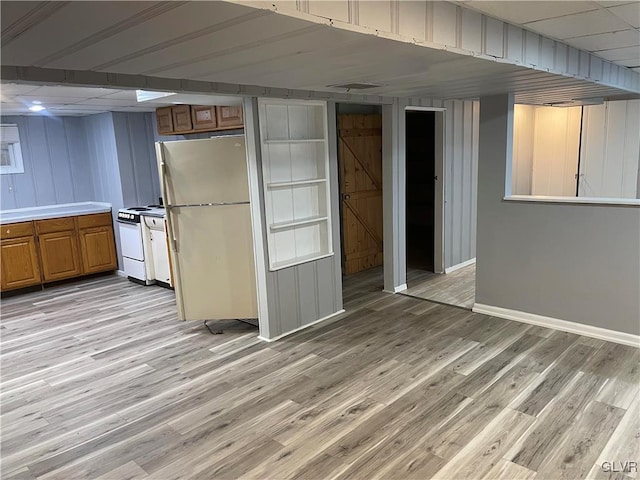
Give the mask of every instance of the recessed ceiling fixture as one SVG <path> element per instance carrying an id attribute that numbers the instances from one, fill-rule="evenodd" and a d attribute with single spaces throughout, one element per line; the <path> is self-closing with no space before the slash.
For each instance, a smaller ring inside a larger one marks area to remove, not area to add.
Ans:
<path id="1" fill-rule="evenodd" d="M 375 88 L 384 86 L 385 85 L 375 83 L 365 82 L 352 82 L 354 83 L 335 84 L 326 86 L 329 88 L 342 88 L 348 90 L 361 90 Z"/>
<path id="2" fill-rule="evenodd" d="M 136 96 L 137 102 L 142 102 L 149 101 L 170 96 L 177 95 L 173 92 L 160 92 L 156 91 L 136 90 Z"/>
<path id="3" fill-rule="evenodd" d="M 41 105 L 42 103 L 42 102 L 38 100 L 36 100 L 32 101 L 32 104 L 35 105 Z"/>
<path id="4" fill-rule="evenodd" d="M 29 107 L 29 109 L 30 111 L 35 112 L 40 112 L 46 109 L 43 105 L 39 104 L 35 104 Z"/>

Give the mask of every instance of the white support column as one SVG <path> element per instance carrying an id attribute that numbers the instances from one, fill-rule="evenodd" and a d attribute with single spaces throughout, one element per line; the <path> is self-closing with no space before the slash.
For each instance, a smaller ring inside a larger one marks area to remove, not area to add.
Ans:
<path id="1" fill-rule="evenodd" d="M 261 338 L 271 338 L 270 331 L 267 289 L 266 264 L 266 236 L 264 230 L 261 205 L 263 200 L 262 189 L 262 174 L 260 157 L 261 153 L 260 144 L 257 97 L 248 97 L 243 99 L 244 115 L 244 126 L 247 155 L 251 209 L 252 226 L 258 302 L 259 329 Z"/>
<path id="2" fill-rule="evenodd" d="M 336 300 L 335 309 L 337 312 L 343 308 L 342 282 L 342 247 L 341 243 L 342 227 L 340 215 L 340 207 L 342 200 L 340 194 L 338 163 L 337 111 L 336 110 L 336 101 L 327 101 L 328 139 L 329 169 L 331 204 L 332 239 L 334 251 L 335 267 L 335 296 Z"/>
<path id="3" fill-rule="evenodd" d="M 405 100 L 394 99 L 393 104 L 382 106 L 383 126 L 383 136 L 382 140 L 383 156 L 383 229 L 384 251 L 384 291 L 395 293 L 406 289 L 406 170 L 405 147 Z"/>

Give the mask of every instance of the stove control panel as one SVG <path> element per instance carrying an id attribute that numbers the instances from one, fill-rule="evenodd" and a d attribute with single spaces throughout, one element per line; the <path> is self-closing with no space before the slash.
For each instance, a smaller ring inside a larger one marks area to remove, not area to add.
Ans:
<path id="1" fill-rule="evenodd" d="M 140 223 L 141 219 L 140 215 L 136 213 L 133 213 L 125 211 L 119 211 L 117 215 L 118 220 L 130 223 Z"/>

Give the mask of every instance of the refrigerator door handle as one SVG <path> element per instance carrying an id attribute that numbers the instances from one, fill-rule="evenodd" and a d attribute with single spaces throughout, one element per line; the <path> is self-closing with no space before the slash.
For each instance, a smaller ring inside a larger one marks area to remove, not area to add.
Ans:
<path id="1" fill-rule="evenodd" d="M 168 174 L 165 159 L 164 144 L 160 142 L 157 149 L 160 159 L 160 163 L 161 167 L 160 172 L 162 181 L 161 185 L 163 196 L 167 201 L 165 206 L 165 210 L 168 236 L 170 243 L 171 249 L 175 254 L 177 251 L 177 240 L 174 233 L 172 217 L 172 208 L 168 196 L 168 189 L 167 180 Z"/>

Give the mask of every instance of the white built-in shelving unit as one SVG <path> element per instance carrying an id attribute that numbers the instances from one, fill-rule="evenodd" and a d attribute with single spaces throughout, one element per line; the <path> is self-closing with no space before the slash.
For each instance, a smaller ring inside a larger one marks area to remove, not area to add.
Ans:
<path id="1" fill-rule="evenodd" d="M 326 102 L 262 99 L 259 102 L 259 113 L 263 176 L 270 270 L 277 270 L 333 255 L 331 236 L 327 123 Z"/>

